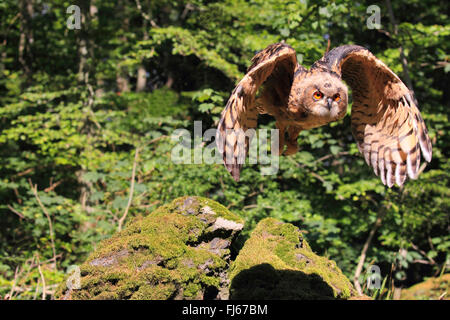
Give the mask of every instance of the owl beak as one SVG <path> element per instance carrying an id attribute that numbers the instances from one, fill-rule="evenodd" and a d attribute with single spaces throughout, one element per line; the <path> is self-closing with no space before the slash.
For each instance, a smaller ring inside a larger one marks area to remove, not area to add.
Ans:
<path id="1" fill-rule="evenodd" d="M 334 101 L 330 98 L 328 98 L 327 101 L 327 106 L 330 111 L 332 107 L 332 103 Z"/>

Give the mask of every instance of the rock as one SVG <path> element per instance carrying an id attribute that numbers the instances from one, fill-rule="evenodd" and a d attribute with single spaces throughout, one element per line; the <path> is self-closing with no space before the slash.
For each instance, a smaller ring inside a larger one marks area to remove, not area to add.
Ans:
<path id="1" fill-rule="evenodd" d="M 407 289 L 403 289 L 401 292 L 401 299 L 404 300 L 439 300 L 437 299 L 447 300 L 449 299 L 450 287 L 450 273 L 441 275 L 441 277 L 432 277 Z"/>
<path id="2" fill-rule="evenodd" d="M 228 271 L 230 255 L 230 245 L 234 237 L 243 227 L 243 220 L 216 202 L 199 197 L 183 197 L 175 200 L 170 204 L 161 207 L 145 217 L 137 218 L 122 231 L 101 242 L 98 247 L 80 267 L 81 275 L 81 289 L 69 289 L 65 280 L 58 288 L 54 298 L 75 300 L 83 299 L 228 299 Z"/>
<path id="3" fill-rule="evenodd" d="M 231 284 L 230 293 L 230 299 L 294 299 L 298 300 L 311 299 L 348 299 L 358 295 L 351 283 L 337 266 L 335 262 L 319 256 L 313 252 L 297 227 L 288 223 L 282 223 L 272 218 L 267 218 L 260 221 L 231 266 L 230 275 Z"/>

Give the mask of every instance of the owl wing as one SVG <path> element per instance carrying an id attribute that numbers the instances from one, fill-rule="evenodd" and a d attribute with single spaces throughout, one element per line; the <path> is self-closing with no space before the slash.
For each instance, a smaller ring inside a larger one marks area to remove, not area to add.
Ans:
<path id="1" fill-rule="evenodd" d="M 252 135 L 252 132 L 248 133 L 247 129 L 256 127 L 258 113 L 264 113 L 255 103 L 255 96 L 260 86 L 265 83 L 265 89 L 274 93 L 287 101 L 294 74 L 298 68 L 302 68 L 297 62 L 295 49 L 283 43 L 277 43 L 269 46 L 255 55 L 252 59 L 252 63 L 243 79 L 237 85 L 233 91 L 221 115 L 216 136 L 216 143 L 220 152 L 222 153 L 225 167 L 231 174 L 235 181 L 239 181 L 240 171 L 245 161 L 245 158 Z"/>
<path id="2" fill-rule="evenodd" d="M 372 167 L 376 175 L 380 176 L 383 183 L 390 187 L 395 183 L 400 186 L 405 182 L 407 175 L 412 179 L 416 179 L 419 173 L 421 153 L 426 161 L 430 163 L 432 156 L 432 145 L 423 119 L 419 111 L 413 94 L 392 70 L 365 48 L 352 45 L 344 45 L 330 51 L 312 66 L 312 71 L 327 71 L 343 79 L 352 88 L 353 100 L 351 119 L 352 132 L 357 142 L 358 148 L 363 155 L 368 165 Z"/>

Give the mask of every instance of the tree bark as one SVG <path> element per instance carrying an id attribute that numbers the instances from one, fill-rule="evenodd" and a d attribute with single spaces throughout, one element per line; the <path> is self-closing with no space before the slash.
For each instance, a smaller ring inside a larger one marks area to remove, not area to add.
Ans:
<path id="1" fill-rule="evenodd" d="M 126 68 L 121 66 L 119 62 L 119 66 L 116 75 L 116 84 L 118 92 L 126 92 L 130 91 L 129 86 L 129 80 Z M 129 28 L 129 20 L 125 13 L 125 6 L 123 0 L 119 0 L 117 7 L 118 13 L 118 17 L 122 22 L 122 28 L 121 28 L 123 32 L 127 32 Z M 123 34 L 120 38 L 121 42 L 126 43 L 128 38 Z"/>
<path id="2" fill-rule="evenodd" d="M 145 90 L 147 82 L 146 74 L 147 72 L 144 66 L 141 64 L 138 69 L 137 74 L 136 92 L 141 92 Z"/>
<path id="3" fill-rule="evenodd" d="M 83 0 L 81 3 L 81 21 L 82 27 L 78 34 L 78 51 L 79 55 L 78 78 L 79 84 L 89 92 L 87 99 L 83 102 L 84 106 L 88 111 L 86 112 L 81 131 L 87 136 L 87 140 L 89 141 L 94 133 L 95 129 L 95 125 L 99 128 L 99 124 L 91 120 L 89 116 L 93 116 L 92 108 L 96 94 L 91 83 L 96 79 L 90 79 L 92 73 L 93 74 L 92 78 L 95 78 L 93 63 L 88 63 L 89 60 L 94 61 L 95 57 L 95 49 L 93 44 L 94 42 L 90 35 L 92 19 L 96 19 L 96 15 L 98 10 L 95 4 L 95 0 Z M 86 210 L 90 203 L 89 199 L 92 192 L 93 187 L 92 183 L 85 181 L 84 176 L 87 170 L 82 168 L 75 173 L 80 190 L 80 200 L 83 210 Z M 89 142 L 86 148 L 91 148 Z"/>
<path id="4" fill-rule="evenodd" d="M 20 18 L 21 22 L 20 27 L 20 34 L 18 50 L 18 59 L 25 74 L 27 86 L 30 83 L 32 75 L 31 58 L 31 45 L 34 41 L 32 23 L 32 19 L 34 12 L 33 4 L 33 0 L 20 0 Z"/>
<path id="5" fill-rule="evenodd" d="M 89 38 L 88 33 L 90 21 L 90 0 L 82 0 L 81 3 L 80 13 L 81 15 L 81 29 L 78 34 L 78 54 L 79 58 L 78 71 L 78 81 L 82 84 L 87 84 L 89 80 L 89 76 L 88 63 L 87 65 L 89 51 L 88 46 L 89 42 Z"/>
<path id="6" fill-rule="evenodd" d="M 147 75 L 146 77 L 147 72 L 143 63 L 144 62 L 142 62 L 138 69 L 137 75 L 136 92 L 140 92 L 145 90 L 147 83 Z M 145 41 L 149 39 L 148 30 L 147 32 L 148 23 L 146 19 L 143 19 L 143 38 L 141 38 Z"/>

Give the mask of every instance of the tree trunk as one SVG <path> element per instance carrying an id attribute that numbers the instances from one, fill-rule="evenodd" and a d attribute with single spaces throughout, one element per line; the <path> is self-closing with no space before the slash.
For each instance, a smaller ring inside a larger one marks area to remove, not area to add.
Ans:
<path id="1" fill-rule="evenodd" d="M 0 57 L 0 75 L 2 75 L 5 68 L 5 62 L 7 58 L 7 56 L 6 45 L 7 43 L 6 36 L 2 42 L 2 49 Z"/>
<path id="2" fill-rule="evenodd" d="M 84 84 L 88 83 L 89 79 L 89 75 L 88 64 L 87 65 L 89 51 L 88 48 L 88 44 L 89 38 L 88 33 L 90 21 L 90 9 L 88 12 L 88 8 L 90 8 L 90 0 L 82 0 L 81 3 L 80 13 L 81 15 L 81 25 L 82 27 L 78 34 L 78 54 L 79 58 L 78 73 L 78 80 L 80 84 Z"/>
<path id="3" fill-rule="evenodd" d="M 18 50 L 18 59 L 20 63 L 25 74 L 27 86 L 30 83 L 32 75 L 32 70 L 30 61 L 31 59 L 31 45 L 34 41 L 33 37 L 32 18 L 34 13 L 33 4 L 33 0 L 20 0 L 20 18 L 21 22 L 20 27 L 20 34 Z"/>
<path id="4" fill-rule="evenodd" d="M 140 92 L 145 90 L 147 81 L 146 74 L 147 72 L 144 66 L 141 64 L 138 69 L 137 76 L 136 92 Z"/>
<path id="5" fill-rule="evenodd" d="M 119 65 L 116 76 L 116 84 L 118 92 L 126 92 L 130 91 L 129 86 L 129 80 L 126 67 L 122 67 L 119 62 Z M 119 0 L 117 7 L 118 13 L 118 17 L 122 22 L 122 28 L 123 32 L 127 32 L 129 28 L 129 20 L 125 13 L 125 6 L 123 0 Z M 121 42 L 126 43 L 128 38 L 124 35 L 120 37 Z"/>
<path id="6" fill-rule="evenodd" d="M 90 79 L 90 77 L 95 78 L 95 71 L 93 67 L 96 63 L 88 63 L 89 60 L 94 61 L 95 57 L 95 52 L 94 41 L 91 35 L 91 26 L 92 20 L 97 18 L 97 12 L 98 10 L 95 4 L 95 0 L 83 0 L 81 3 L 81 21 L 82 27 L 78 34 L 78 51 L 79 55 L 78 80 L 83 88 L 89 92 L 86 100 L 83 103 L 87 111 L 83 123 L 81 131 L 87 136 L 89 142 L 95 132 L 95 125 L 99 126 L 98 123 L 91 121 L 90 117 L 93 113 L 92 108 L 96 94 L 91 84 L 96 79 Z M 84 175 L 87 170 L 82 168 L 75 173 L 76 175 L 80 190 L 80 200 L 83 210 L 87 210 L 90 205 L 90 200 L 89 200 L 93 187 L 92 183 L 89 182 L 84 179 Z M 87 143 L 86 149 L 92 148 L 90 143 Z"/>
<path id="7" fill-rule="evenodd" d="M 145 90 L 147 83 L 147 78 L 146 76 L 147 72 L 143 63 L 138 68 L 137 78 L 136 91 L 136 92 L 140 92 Z M 147 20 L 143 17 L 143 40 L 145 41 L 149 39 L 148 31 L 147 30 L 148 24 Z"/>

